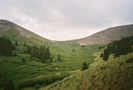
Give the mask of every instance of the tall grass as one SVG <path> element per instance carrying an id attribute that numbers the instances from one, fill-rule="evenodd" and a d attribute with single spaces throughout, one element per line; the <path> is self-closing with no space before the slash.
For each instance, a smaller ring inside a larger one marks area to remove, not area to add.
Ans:
<path id="1" fill-rule="evenodd" d="M 17 82 L 16 81 L 16 85 L 17 89 L 21 89 L 27 87 L 33 87 L 38 84 L 41 85 L 48 85 L 56 81 L 61 80 L 66 77 L 70 75 L 69 73 L 63 73 L 59 74 L 54 74 L 43 76 L 44 75 L 34 78 L 28 79 L 24 79 Z"/>
<path id="2" fill-rule="evenodd" d="M 67 77 L 61 81 L 59 81 L 55 83 L 45 87 L 40 88 L 39 90 L 78 90 L 80 83 L 81 85 L 82 79 L 82 72 L 77 70 L 78 71 L 73 72 L 75 73 L 71 75 L 72 76 Z"/>
<path id="3" fill-rule="evenodd" d="M 132 85 L 133 81 L 133 76 L 132 78 L 133 72 L 132 72 L 133 70 L 133 64 L 132 59 L 133 61 L 132 57 L 133 59 L 133 53 L 130 53 L 126 55 L 122 55 L 116 58 L 113 58 L 113 55 L 110 55 L 109 60 L 105 62 L 106 61 L 104 61 L 99 57 L 99 53 L 95 54 L 97 60 L 92 64 L 91 65 L 87 72 L 88 76 L 88 79 L 91 84 L 88 89 L 89 90 L 96 90 L 94 89 L 99 90 L 131 90 L 133 89 Z"/>

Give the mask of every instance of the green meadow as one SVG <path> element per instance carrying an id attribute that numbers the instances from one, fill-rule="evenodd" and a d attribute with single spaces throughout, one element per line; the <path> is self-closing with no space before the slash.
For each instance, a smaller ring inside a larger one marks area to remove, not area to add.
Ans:
<path id="1" fill-rule="evenodd" d="M 16 56 L 0 56 L 0 73 L 1 77 L 0 78 L 1 82 L 0 83 L 0 87 L 1 89 L 5 87 L 2 86 L 5 86 L 8 80 L 11 80 L 13 83 L 16 89 L 21 89 L 29 87 L 30 89 L 30 87 L 34 89 L 38 87 L 44 87 L 53 83 L 57 81 L 63 80 L 64 78 L 69 76 L 72 77 L 71 75 L 73 74 L 72 72 L 77 70 L 81 70 L 83 62 L 86 62 L 88 65 L 92 63 L 94 58 L 94 56 L 92 56 L 95 52 L 99 51 L 99 45 L 81 46 L 77 44 L 71 42 L 67 42 L 67 44 L 65 43 L 61 43 L 49 44 L 51 56 L 53 57 L 53 59 L 52 63 L 49 62 L 45 63 L 41 63 L 38 58 L 31 58 L 31 55 L 23 53 L 26 48 L 25 46 L 20 43 L 19 44 L 13 52 L 17 54 Z M 59 61 L 57 60 L 59 53 L 60 55 L 61 61 Z M 39 43 L 38 47 L 40 45 Z"/>

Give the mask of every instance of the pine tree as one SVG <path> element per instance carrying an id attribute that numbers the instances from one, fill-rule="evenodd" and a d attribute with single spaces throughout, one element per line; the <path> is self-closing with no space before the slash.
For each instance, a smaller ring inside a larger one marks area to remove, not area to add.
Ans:
<path id="1" fill-rule="evenodd" d="M 8 80 L 8 81 L 5 86 L 4 90 L 15 90 L 14 84 L 13 84 L 11 80 Z"/>
<path id="2" fill-rule="evenodd" d="M 47 46 L 46 51 L 46 59 L 50 59 L 50 53 L 49 46 Z"/>
<path id="3" fill-rule="evenodd" d="M 75 52 L 74 48 L 73 47 L 72 52 Z"/>
<path id="4" fill-rule="evenodd" d="M 6 39 L 2 37 L 0 39 L 0 47 L 1 47 L 0 51 L 0 55 L 7 56 L 12 56 L 12 48 L 13 44 L 12 43 L 9 39 Z"/>
<path id="5" fill-rule="evenodd" d="M 16 46 L 18 46 L 18 42 L 16 40 L 15 45 Z"/>
<path id="6" fill-rule="evenodd" d="M 33 45 L 31 48 L 31 58 L 35 57 L 35 49 Z"/>
<path id="7" fill-rule="evenodd" d="M 103 56 L 102 52 L 100 55 L 100 58 L 104 57 Z"/>
<path id="8" fill-rule="evenodd" d="M 41 62 L 43 63 L 46 62 L 46 54 L 45 45 L 43 46 L 41 46 L 40 53 Z"/>
<path id="9" fill-rule="evenodd" d="M 104 50 L 103 60 L 107 61 L 109 57 L 109 54 L 107 49 Z"/>
<path id="10" fill-rule="evenodd" d="M 57 60 L 60 61 L 61 61 L 61 58 L 59 53 Z"/>
<path id="11" fill-rule="evenodd" d="M 88 66 L 86 62 L 83 62 L 82 70 L 84 70 L 88 68 Z"/>

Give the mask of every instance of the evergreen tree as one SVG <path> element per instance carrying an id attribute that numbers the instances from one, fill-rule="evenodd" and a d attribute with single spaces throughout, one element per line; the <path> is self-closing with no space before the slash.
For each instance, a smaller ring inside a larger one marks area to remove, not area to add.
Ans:
<path id="1" fill-rule="evenodd" d="M 46 51 L 46 59 L 50 59 L 50 53 L 49 46 L 47 46 Z"/>
<path id="2" fill-rule="evenodd" d="M 31 58 L 35 57 L 35 50 L 34 46 L 32 46 L 31 51 Z"/>
<path id="3" fill-rule="evenodd" d="M 46 55 L 45 57 L 46 54 L 45 45 L 43 46 L 41 46 L 41 52 L 40 50 L 41 54 L 40 52 L 41 56 L 40 54 L 41 60 L 42 63 L 46 62 Z"/>
<path id="4" fill-rule="evenodd" d="M 107 61 L 109 57 L 109 54 L 107 49 L 104 50 L 103 60 Z"/>
<path id="5" fill-rule="evenodd" d="M 104 57 L 103 56 L 102 52 L 100 55 L 100 58 Z"/>
<path id="6" fill-rule="evenodd" d="M 74 48 L 73 47 L 72 52 L 75 52 Z"/>
<path id="7" fill-rule="evenodd" d="M 13 46 L 12 42 L 8 39 L 6 39 L 2 37 L 0 39 L 0 47 L 1 47 L 0 51 L 0 55 L 7 56 L 12 56 L 12 51 L 13 47 L 11 46 Z"/>
<path id="8" fill-rule="evenodd" d="M 26 61 L 26 60 L 23 56 L 22 61 L 24 64 Z"/>
<path id="9" fill-rule="evenodd" d="M 8 81 L 5 86 L 4 90 L 15 90 L 14 84 L 13 84 L 11 80 L 8 80 Z"/>
<path id="10" fill-rule="evenodd" d="M 15 45 L 16 46 L 18 46 L 18 42 L 16 40 Z"/>
<path id="11" fill-rule="evenodd" d="M 59 53 L 58 56 L 57 60 L 60 61 L 61 61 L 61 58 Z"/>
<path id="12" fill-rule="evenodd" d="M 88 68 L 88 66 L 86 62 L 83 62 L 82 70 L 84 70 Z"/>

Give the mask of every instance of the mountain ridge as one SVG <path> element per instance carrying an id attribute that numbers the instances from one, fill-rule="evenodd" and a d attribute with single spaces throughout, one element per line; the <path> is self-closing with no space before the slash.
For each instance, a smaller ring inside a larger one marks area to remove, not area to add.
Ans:
<path id="1" fill-rule="evenodd" d="M 40 36 L 41 35 L 37 35 L 37 34 L 22 27 L 14 23 L 7 20 L 0 20 L 0 36 L 3 37 L 9 38 L 13 40 L 13 41 L 17 40 L 22 41 L 21 39 L 24 39 L 24 42 L 27 42 L 29 40 L 28 44 L 29 43 L 32 43 L 37 44 L 34 42 L 39 42 L 37 43 L 42 44 L 46 42 L 47 43 L 52 43 L 55 41 L 50 40 Z"/>
<path id="2" fill-rule="evenodd" d="M 37 35 L 37 34 L 22 27 L 10 21 L 6 20 L 2 20 L 4 19 L 0 20 L 0 34 L 1 38 L 2 36 L 15 40 L 13 41 L 18 40 L 22 41 L 20 40 L 24 38 L 25 38 L 24 42 L 33 43 L 33 44 L 40 43 L 40 44 L 47 43 L 65 43 L 63 42 L 70 43 L 76 43 L 82 45 L 86 45 L 103 44 L 107 44 L 113 41 L 120 40 L 121 38 L 133 36 L 133 24 L 127 25 L 118 26 L 105 29 L 105 30 L 97 32 L 98 33 L 94 33 L 94 34 L 84 38 L 71 40 L 63 41 L 50 40 L 39 35 Z"/>
<path id="3" fill-rule="evenodd" d="M 131 25 L 126 25 L 120 26 L 112 27 L 96 33 L 87 37 L 83 38 L 76 42 L 79 44 L 81 45 L 85 45 L 100 44 L 107 44 L 111 42 L 116 40 L 120 40 L 121 38 L 133 36 L 133 24 L 129 24 Z"/>

